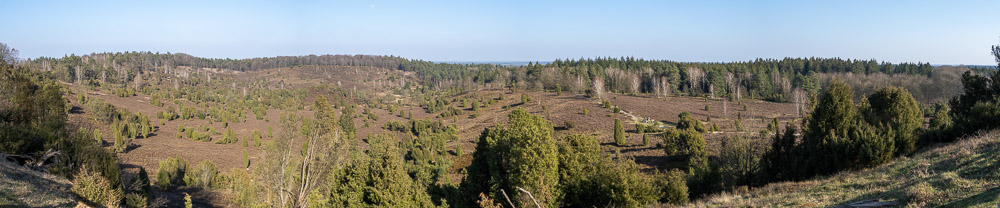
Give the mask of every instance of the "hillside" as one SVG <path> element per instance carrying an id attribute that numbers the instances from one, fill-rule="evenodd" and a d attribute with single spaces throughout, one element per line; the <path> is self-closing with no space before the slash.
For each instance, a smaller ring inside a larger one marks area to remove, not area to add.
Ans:
<path id="1" fill-rule="evenodd" d="M 808 207 L 823 207 L 840 206 L 867 200 L 897 201 L 902 205 L 908 207 L 996 207 L 1000 200 L 1000 140 L 1000 131 L 994 131 L 974 136 L 952 143 L 926 148 L 910 157 L 899 158 L 889 163 L 873 168 L 855 171 L 848 171 L 826 177 L 806 181 L 775 183 L 744 193 L 722 193 L 694 202 L 691 206 L 726 207 L 752 207 L 775 206 Z"/>
<path id="2" fill-rule="evenodd" d="M 0 159 L 0 207 L 73 207 L 78 204 L 70 191 L 71 184 L 69 180 L 58 176 L 42 173 L 24 168 Z"/>

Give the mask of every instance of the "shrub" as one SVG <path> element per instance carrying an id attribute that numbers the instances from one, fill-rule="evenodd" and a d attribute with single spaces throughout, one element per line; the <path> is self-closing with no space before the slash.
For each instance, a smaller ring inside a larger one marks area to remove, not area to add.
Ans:
<path id="1" fill-rule="evenodd" d="M 648 135 L 646 134 L 642 134 L 643 144 L 644 147 L 648 147 L 649 146 L 649 142 Z"/>
<path id="2" fill-rule="evenodd" d="M 907 90 L 902 88 L 890 86 L 878 90 L 868 97 L 868 114 L 867 119 L 870 124 L 884 124 L 895 132 L 895 149 L 894 154 L 897 155 L 907 154 L 913 151 L 915 147 L 917 135 L 917 131 L 923 123 L 923 115 L 917 102 Z"/>
<path id="3" fill-rule="evenodd" d="M 531 101 L 530 97 L 526 94 L 523 94 L 522 92 L 521 97 L 521 103 L 523 104 L 527 104 Z"/>
<path id="4" fill-rule="evenodd" d="M 705 146 L 705 141 L 701 134 L 697 132 L 689 130 L 684 130 L 672 129 L 664 132 L 661 136 L 663 138 L 664 150 L 667 155 L 677 155 L 681 154 L 688 155 L 704 152 Z"/>
<path id="5" fill-rule="evenodd" d="M 658 200 L 662 203 L 667 203 L 676 205 L 680 205 L 688 203 L 688 189 L 685 178 L 685 175 L 683 171 L 676 170 L 672 170 L 662 174 L 656 174 L 655 186 L 663 193 L 662 197 Z"/>
<path id="6" fill-rule="evenodd" d="M 99 173 L 90 171 L 85 168 L 81 168 L 81 171 L 74 177 L 72 191 L 84 199 L 88 201 L 109 207 L 118 207 L 121 201 L 124 196 L 121 190 L 113 186 L 111 182 Z"/>
<path id="7" fill-rule="evenodd" d="M 515 190 L 514 187 L 521 187 L 532 193 L 534 197 L 541 203 L 553 207 L 558 206 L 557 197 L 560 195 L 555 187 L 559 187 L 558 156 L 555 141 L 552 137 L 553 126 L 544 119 L 519 108 L 513 111 L 509 116 L 509 121 L 506 127 L 498 126 L 484 130 L 478 140 L 472 163 L 467 169 L 469 174 L 462 183 L 463 193 L 470 194 L 464 199 L 473 200 L 476 193 L 486 193 L 494 198 L 502 197 L 500 190 Z M 505 192 L 515 204 L 524 205 L 532 204 L 521 193 L 512 191 Z"/>
<path id="8" fill-rule="evenodd" d="M 559 143 L 559 163 L 560 189 L 564 195 L 562 206 L 571 207 L 590 207 L 601 206 L 624 207 L 641 207 L 657 200 L 661 195 L 653 180 L 649 179 L 645 174 L 640 173 L 638 166 L 630 159 L 621 158 L 613 159 L 603 154 L 597 141 L 593 138 L 581 135 L 571 135 L 563 138 Z"/>
<path id="9" fill-rule="evenodd" d="M 113 147 L 114 152 L 119 153 L 125 152 L 126 148 L 127 148 L 128 144 L 127 138 L 124 138 L 124 136 L 116 133 L 114 135 L 115 139 Z"/>
<path id="10" fill-rule="evenodd" d="M 615 119 L 614 128 L 614 138 L 616 145 L 621 146 L 625 145 L 625 135 L 624 128 L 620 119 Z"/>
<path id="11" fill-rule="evenodd" d="M 243 151 L 243 167 L 249 168 L 250 164 L 250 159 L 246 150 L 245 148 Z"/>
<path id="12" fill-rule="evenodd" d="M 223 139 L 216 142 L 218 144 L 225 144 L 234 143 L 238 141 L 238 137 L 237 137 L 232 129 L 228 129 L 226 133 L 224 134 Z"/>
<path id="13" fill-rule="evenodd" d="M 187 167 L 186 162 L 182 159 L 178 157 L 169 157 L 165 160 L 160 162 L 157 175 L 157 183 L 158 187 L 162 190 L 170 190 L 174 187 L 184 185 L 184 177 L 186 173 Z"/>
<path id="14" fill-rule="evenodd" d="M 571 120 L 565 120 L 564 123 L 564 127 L 567 129 L 572 129 L 576 127 L 575 122 Z"/>
<path id="15" fill-rule="evenodd" d="M 207 188 L 220 187 L 218 179 L 220 175 L 217 167 L 214 163 L 209 160 L 204 160 L 196 165 L 193 169 L 185 172 L 184 179 L 185 184 L 189 186 L 196 187 Z"/>
<path id="16" fill-rule="evenodd" d="M 584 108 L 582 111 L 583 116 L 584 115 L 588 115 L 589 113 L 588 109 Z"/>
<path id="17" fill-rule="evenodd" d="M 699 121 L 691 116 L 690 117 L 690 113 L 686 112 L 683 112 L 677 116 L 679 116 L 679 121 L 677 125 L 677 129 L 686 130 L 691 130 L 703 133 L 707 131 L 707 130 L 703 124 Z"/>
<path id="18" fill-rule="evenodd" d="M 761 168 L 760 163 L 762 153 L 756 150 L 763 149 L 755 144 L 752 138 L 745 136 L 730 136 L 723 139 L 717 163 L 719 166 L 719 174 L 722 178 L 721 182 L 724 183 L 724 189 L 731 191 L 734 187 L 741 186 L 746 186 L 755 185 L 755 183 Z"/>
<path id="19" fill-rule="evenodd" d="M 708 105 L 706 104 L 704 108 L 704 111 L 710 111 L 711 110 L 710 105 Z"/>
<path id="20" fill-rule="evenodd" d="M 146 207 L 149 205 L 148 200 L 149 198 L 137 193 L 130 193 L 126 195 L 125 194 L 126 207 Z"/>
<path id="21" fill-rule="evenodd" d="M 140 171 L 137 173 L 136 177 L 132 183 L 129 188 L 133 194 L 137 194 L 142 197 L 143 203 L 147 200 L 152 198 L 153 194 L 151 188 L 151 183 L 149 179 L 147 171 L 142 167 L 140 167 Z M 144 206 L 131 206 L 134 207 L 146 207 Z"/>

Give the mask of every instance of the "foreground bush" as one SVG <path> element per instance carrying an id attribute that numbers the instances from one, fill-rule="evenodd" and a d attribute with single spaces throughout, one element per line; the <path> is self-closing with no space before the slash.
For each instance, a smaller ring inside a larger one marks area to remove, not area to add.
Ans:
<path id="1" fill-rule="evenodd" d="M 640 207 L 656 201 L 663 196 L 662 189 L 658 188 L 652 179 L 640 172 L 638 167 L 633 160 L 625 158 L 613 159 L 603 154 L 596 139 L 581 135 L 570 135 L 562 139 L 559 143 L 559 174 L 560 178 L 559 187 L 564 197 L 560 206 L 571 207 L 597 207 L 601 206 L 624 207 Z M 687 196 L 686 189 L 682 196 L 686 202 Z M 664 196 L 670 198 L 675 198 L 681 196 Z"/>
<path id="2" fill-rule="evenodd" d="M 72 191 L 87 201 L 109 207 L 118 207 L 124 197 L 124 196 L 121 190 L 115 187 L 103 176 L 99 173 L 90 171 L 86 168 L 82 168 L 79 174 L 76 175 L 73 184 Z"/>
<path id="3" fill-rule="evenodd" d="M 479 193 L 485 193 L 490 197 L 496 199 L 504 198 L 501 189 L 505 192 L 515 204 L 521 207 L 526 206 L 533 206 L 533 202 L 524 194 L 515 188 L 520 187 L 530 192 L 538 202 L 548 207 L 559 207 L 558 196 L 560 195 L 557 189 L 559 181 L 558 164 L 558 154 L 555 140 L 552 137 L 553 127 L 548 121 L 536 115 L 532 115 L 523 109 L 516 109 L 509 116 L 509 122 L 507 126 L 498 126 L 484 130 L 478 140 L 472 163 L 467 169 L 468 175 L 463 182 L 462 192 L 469 195 L 465 199 L 474 200 Z"/>
<path id="4" fill-rule="evenodd" d="M 184 185 L 184 177 L 186 173 L 187 167 L 186 162 L 182 159 L 178 157 L 169 157 L 165 160 L 160 162 L 157 175 L 157 186 L 162 190 L 170 190 L 175 187 L 179 186 Z"/>

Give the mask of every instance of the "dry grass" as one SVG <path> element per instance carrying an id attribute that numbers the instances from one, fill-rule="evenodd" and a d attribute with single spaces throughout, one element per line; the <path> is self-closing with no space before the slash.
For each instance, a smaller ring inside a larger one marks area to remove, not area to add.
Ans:
<path id="1" fill-rule="evenodd" d="M 71 183 L 67 180 L 57 176 L 34 171 L 21 167 L 0 159 L 0 207 L 73 207 L 78 204 L 70 191 Z"/>
<path id="2" fill-rule="evenodd" d="M 899 158 L 892 162 L 878 167 L 862 170 L 845 172 L 822 178 L 799 182 L 784 182 L 767 185 L 743 194 L 721 193 L 694 202 L 690 206 L 705 207 L 767 207 L 774 206 L 819 207 L 839 206 L 859 201 L 877 199 L 900 202 L 905 207 L 996 207 L 1000 199 L 1000 137 L 1000 131 L 992 131 L 974 136 L 949 144 L 944 144 L 927 148 L 909 158 Z"/>

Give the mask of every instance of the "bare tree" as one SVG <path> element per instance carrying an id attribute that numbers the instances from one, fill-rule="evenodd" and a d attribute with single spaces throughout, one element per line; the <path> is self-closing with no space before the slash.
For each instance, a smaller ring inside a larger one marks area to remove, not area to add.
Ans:
<path id="1" fill-rule="evenodd" d="M 686 71 L 688 81 L 691 92 L 696 92 L 695 90 L 700 91 L 698 92 L 703 92 L 703 89 L 701 85 L 704 80 L 705 75 L 704 71 L 699 68 L 695 67 L 689 67 Z"/>
<path id="2" fill-rule="evenodd" d="M 603 78 L 599 76 L 595 76 L 593 79 L 592 84 L 592 90 L 594 95 L 599 99 L 603 99 L 604 84 L 604 80 Z"/>
<path id="3" fill-rule="evenodd" d="M 632 94 L 638 94 L 641 82 L 641 81 L 638 75 L 632 73 L 630 85 L 630 89 Z"/>

